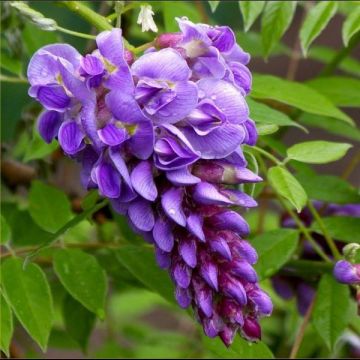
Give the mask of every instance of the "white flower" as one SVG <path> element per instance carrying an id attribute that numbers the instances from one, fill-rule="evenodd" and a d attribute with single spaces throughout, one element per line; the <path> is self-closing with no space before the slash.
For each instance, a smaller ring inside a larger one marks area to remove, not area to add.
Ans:
<path id="1" fill-rule="evenodd" d="M 142 32 L 151 30 L 151 31 L 155 32 L 159 31 L 153 19 L 154 12 L 152 11 L 152 7 L 149 5 L 142 5 L 139 14 L 138 18 L 137 23 L 142 25 Z"/>

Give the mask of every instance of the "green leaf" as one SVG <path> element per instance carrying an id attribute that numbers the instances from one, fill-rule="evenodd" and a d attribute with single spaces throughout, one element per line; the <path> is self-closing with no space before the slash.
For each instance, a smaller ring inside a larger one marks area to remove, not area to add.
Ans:
<path id="1" fill-rule="evenodd" d="M 103 319 L 105 314 L 105 298 L 107 290 L 107 285 L 105 272 L 98 263 L 95 257 L 80 250 L 76 249 L 63 249 L 56 252 L 54 258 L 54 270 L 60 281 L 67 291 L 78 301 L 89 310 L 95 313 L 99 318 Z"/>
<path id="2" fill-rule="evenodd" d="M 339 283 L 329 274 L 324 274 L 320 282 L 316 296 L 316 300 L 314 305 L 312 321 L 315 328 L 329 349 L 333 350 L 335 344 L 338 339 L 345 329 L 349 321 L 349 314 L 350 302 L 348 286 Z"/>
<path id="3" fill-rule="evenodd" d="M 261 35 L 258 33 L 250 31 L 246 32 L 241 31 L 237 31 L 236 34 L 237 41 L 245 51 L 250 53 L 253 58 L 258 57 L 263 57 L 264 53 L 262 47 L 262 42 Z M 277 43 L 274 47 L 269 57 L 274 56 L 290 54 L 290 50 L 285 45 L 281 43 Z"/>
<path id="4" fill-rule="evenodd" d="M 186 16 L 190 20 L 196 23 L 201 22 L 200 15 L 193 4 L 189 2 L 180 1 L 170 2 L 165 1 L 161 3 L 163 10 L 164 23 L 166 32 L 175 32 L 179 31 L 178 25 L 175 18 L 181 16 Z"/>
<path id="5" fill-rule="evenodd" d="M 277 192 L 291 203 L 299 213 L 306 204 L 307 200 L 307 195 L 305 191 L 301 185 L 296 179 L 293 175 L 284 168 L 280 166 L 276 166 L 269 169 L 268 174 L 268 178 L 271 185 L 274 189 Z"/>
<path id="6" fill-rule="evenodd" d="M 33 220 L 27 210 L 19 210 L 15 204 L 3 203 L 2 206 L 2 214 L 6 220 L 10 227 L 12 231 L 12 243 L 17 246 L 35 245 L 41 243 L 46 242 L 51 238 L 51 234 L 41 229 Z"/>
<path id="7" fill-rule="evenodd" d="M 22 64 L 20 60 L 15 58 L 10 57 L 6 52 L 2 51 L 1 53 L 0 60 L 0 67 L 18 76 L 22 76 Z"/>
<path id="8" fill-rule="evenodd" d="M 262 41 L 265 57 L 267 57 L 273 48 L 279 41 L 290 25 L 295 12 L 296 6 L 296 1 L 268 1 L 263 12 L 262 17 L 262 26 L 261 31 L 262 37 Z"/>
<path id="9" fill-rule="evenodd" d="M 342 31 L 342 35 L 343 41 L 345 46 L 348 46 L 349 42 L 354 35 L 360 31 L 360 9 L 359 5 L 355 7 L 354 7 L 352 11 L 348 16 L 345 21 L 343 25 Z"/>
<path id="10" fill-rule="evenodd" d="M 343 143 L 339 143 L 324 141 L 318 140 L 320 141 L 309 141 L 301 143 L 296 144 L 287 149 L 287 155 L 289 159 L 295 160 L 306 163 L 317 164 L 322 164 L 332 162 L 337 160 L 343 157 L 352 146 L 351 144 Z"/>
<path id="11" fill-rule="evenodd" d="M 270 359 L 275 358 L 271 351 L 264 342 L 250 343 L 243 339 L 239 336 L 236 336 L 232 344 L 229 348 L 226 348 L 222 342 L 218 337 L 214 338 L 209 338 L 203 335 L 203 343 L 213 356 L 208 358 L 213 358 L 215 356 L 221 359 Z"/>
<path id="12" fill-rule="evenodd" d="M 247 32 L 251 27 L 263 10 L 265 3 L 265 1 L 239 1 L 239 6 L 243 17 L 244 27 L 245 32 Z"/>
<path id="13" fill-rule="evenodd" d="M 341 204 L 360 203 L 360 195 L 357 190 L 353 187 L 346 181 L 342 179 L 335 176 L 325 175 L 308 175 L 300 173 L 296 175 L 296 177 L 304 188 L 310 199 L 333 203 Z"/>
<path id="14" fill-rule="evenodd" d="M 28 55 L 32 55 L 35 52 L 40 48 L 45 45 L 59 42 L 59 35 L 55 32 L 51 32 L 42 30 L 33 24 L 29 23 L 26 23 L 22 32 L 22 38 L 24 46 L 27 51 Z"/>
<path id="15" fill-rule="evenodd" d="M 0 335 L 1 333 L 0 342 L 0 349 L 5 353 L 7 357 L 11 357 L 9 355 L 9 348 L 11 340 L 13 333 L 13 320 L 11 308 L 3 296 L 0 293 Z"/>
<path id="16" fill-rule="evenodd" d="M 332 76 L 328 77 L 322 77 L 313 79 L 307 82 L 309 86 L 321 93 L 331 100 L 334 104 L 338 106 L 349 107 L 360 107 L 360 80 L 353 78 L 341 76 Z"/>
<path id="17" fill-rule="evenodd" d="M 325 28 L 331 19 L 335 14 L 338 6 L 336 1 L 322 1 L 310 9 L 301 28 L 300 33 L 300 37 L 302 50 L 305 56 L 310 45 L 320 34 Z"/>
<path id="18" fill-rule="evenodd" d="M 166 271 L 159 268 L 155 261 L 154 255 L 154 251 L 152 248 L 144 246 L 139 246 L 127 245 L 116 251 L 116 254 L 119 260 L 134 276 L 136 278 L 151 290 L 158 293 L 170 302 L 174 304 L 174 294 L 173 285 Z"/>
<path id="19" fill-rule="evenodd" d="M 6 220 L 1 213 L 1 235 L 0 244 L 4 244 L 10 241 L 11 237 L 11 230 Z"/>
<path id="20" fill-rule="evenodd" d="M 43 271 L 38 265 L 31 263 L 24 268 L 22 259 L 13 257 L 8 259 L 2 264 L 1 271 L 1 282 L 5 295 L 17 318 L 29 334 L 39 345 L 43 351 L 46 351 L 47 344 L 54 317 L 53 310 L 53 303 L 49 284 Z"/>
<path id="21" fill-rule="evenodd" d="M 83 351 L 86 352 L 88 341 L 92 331 L 95 324 L 95 315 L 84 307 L 77 301 L 68 294 L 63 301 L 63 307 L 62 309 L 65 327 L 66 330 L 70 337 L 78 343 Z"/>
<path id="22" fill-rule="evenodd" d="M 296 82 L 285 80 L 274 76 L 268 75 L 254 74 L 253 79 L 253 89 L 251 93 L 251 97 L 261 99 L 272 99 L 288 105 L 293 106 L 305 112 L 332 117 L 342 120 L 351 125 L 354 124 L 353 120 L 347 115 L 336 107 L 329 99 L 307 85 Z"/>
<path id="23" fill-rule="evenodd" d="M 252 239 L 251 243 L 257 251 L 259 256 L 259 260 L 255 267 L 256 270 L 260 279 L 261 280 L 269 277 L 276 273 L 293 255 L 297 248 L 299 235 L 298 236 L 298 231 L 291 229 L 277 229 L 262 234 Z"/>
<path id="24" fill-rule="evenodd" d="M 58 230 L 70 220 L 72 216 L 70 203 L 65 194 L 56 188 L 37 181 L 33 181 L 32 184 L 29 195 L 29 212 L 36 223 L 45 230 L 53 233 Z"/>
<path id="25" fill-rule="evenodd" d="M 275 133 L 276 132 L 280 129 L 279 128 L 277 125 L 271 124 L 258 124 L 256 125 L 257 131 L 259 136 L 263 136 Z"/>
<path id="26" fill-rule="evenodd" d="M 37 130 L 34 130 L 32 139 L 28 147 L 27 147 L 23 161 L 28 162 L 32 160 L 40 159 L 44 158 L 52 153 L 57 149 L 58 145 L 57 141 L 53 141 L 49 144 L 44 141 L 39 134 Z"/>
<path id="27" fill-rule="evenodd" d="M 340 120 L 333 118 L 316 115 L 303 113 L 299 119 L 302 124 L 323 129 L 328 132 L 334 134 L 338 136 L 342 136 L 346 138 L 360 142 L 360 131 L 359 129 L 349 125 Z"/>
<path id="28" fill-rule="evenodd" d="M 314 46 L 309 50 L 308 57 L 314 59 L 326 64 L 337 55 L 337 51 L 333 49 L 327 47 L 321 46 Z M 338 66 L 339 69 L 343 71 L 356 76 L 356 77 L 360 77 L 360 62 L 354 58 L 349 56 L 344 59 L 341 62 Z"/>
<path id="29" fill-rule="evenodd" d="M 220 1 L 218 0 L 209 0 L 208 3 L 210 7 L 212 12 L 214 13 L 215 12 L 217 8 L 220 3 Z"/>
<path id="30" fill-rule="evenodd" d="M 301 125 L 292 120 L 289 116 L 262 103 L 255 101 L 251 98 L 247 98 L 247 103 L 249 107 L 250 111 L 250 116 L 255 122 L 260 123 L 272 125 L 283 126 L 292 126 L 297 127 L 301 129 L 306 132 L 308 131 Z"/>
<path id="31" fill-rule="evenodd" d="M 360 243 L 360 223 L 359 218 L 347 216 L 336 216 L 332 217 L 326 217 L 322 218 L 325 227 L 332 238 L 336 240 L 346 242 L 353 243 Z M 318 233 L 322 234 L 322 231 L 316 222 L 312 226 L 312 230 Z"/>

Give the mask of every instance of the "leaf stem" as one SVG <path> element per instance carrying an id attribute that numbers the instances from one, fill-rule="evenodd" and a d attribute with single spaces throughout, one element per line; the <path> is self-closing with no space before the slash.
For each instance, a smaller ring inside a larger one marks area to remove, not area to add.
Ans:
<path id="1" fill-rule="evenodd" d="M 313 310 L 316 296 L 314 296 L 306 312 L 305 316 L 298 333 L 297 334 L 292 348 L 290 354 L 289 358 L 291 359 L 295 359 L 299 350 L 301 344 L 305 334 L 306 328 L 310 320 Z"/>
<path id="2" fill-rule="evenodd" d="M 98 13 L 91 9 L 82 2 L 78 1 L 62 1 L 60 2 L 64 5 L 71 11 L 78 14 L 87 21 L 91 24 L 95 26 L 97 29 L 102 31 L 107 30 L 111 30 L 113 26 L 109 23 L 112 21 L 106 18 L 98 14 Z"/>
<path id="3" fill-rule="evenodd" d="M 278 165 L 282 165 L 282 162 L 279 160 L 274 156 L 265 150 L 260 148 L 256 146 L 252 146 L 251 149 L 253 149 L 260 153 L 267 158 L 273 162 Z"/>
<path id="4" fill-rule="evenodd" d="M 89 34 L 82 33 L 68 29 L 64 28 L 58 25 L 56 29 L 61 32 L 72 35 L 77 37 L 94 40 L 97 37 Z"/>
<path id="5" fill-rule="evenodd" d="M 293 219 L 300 230 L 308 241 L 310 242 L 314 249 L 323 260 L 327 262 L 331 262 L 331 260 L 328 256 L 322 249 L 315 240 L 314 240 L 309 231 L 304 225 L 301 220 L 284 200 L 279 196 L 278 197 L 279 201 Z"/>
<path id="6" fill-rule="evenodd" d="M 315 208 L 311 201 L 307 201 L 307 205 L 310 211 L 314 217 L 320 228 L 329 247 L 335 259 L 341 259 L 341 255 L 329 233 L 321 217 L 318 212 Z"/>

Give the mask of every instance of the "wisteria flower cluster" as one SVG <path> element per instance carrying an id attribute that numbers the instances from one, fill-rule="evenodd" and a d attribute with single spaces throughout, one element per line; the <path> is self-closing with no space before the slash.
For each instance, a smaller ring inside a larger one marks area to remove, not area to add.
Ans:
<path id="1" fill-rule="evenodd" d="M 45 109 L 39 117 L 38 128 L 43 140 L 50 142 L 56 138 L 65 154 L 81 163 L 83 185 L 88 189 L 98 189 L 100 194 L 110 200 L 115 210 L 126 216 L 133 229 L 154 245 L 157 261 L 160 267 L 167 269 L 174 283 L 176 299 L 182 308 L 192 307 L 207 336 L 212 337 L 219 336 L 228 347 L 237 333 L 252 342 L 261 338 L 259 319 L 272 313 L 272 304 L 268 295 L 259 287 L 257 275 L 253 267 L 257 260 L 256 252 L 246 239 L 250 227 L 234 207 L 252 208 L 257 203 L 247 194 L 239 190 L 238 184 L 261 181 L 260 177 L 248 169 L 242 150 L 242 144 L 254 145 L 257 139 L 256 127 L 250 117 L 245 98 L 251 88 L 251 74 L 246 65 L 250 58 L 236 42 L 234 34 L 229 27 L 194 24 L 184 18 L 178 20 L 180 33 L 160 35 L 152 48 L 137 59 L 124 47 L 120 28 L 100 33 L 96 38 L 97 50 L 83 57 L 72 47 L 66 44 L 56 44 L 43 47 L 34 54 L 28 68 L 29 94 L 40 102 Z"/>

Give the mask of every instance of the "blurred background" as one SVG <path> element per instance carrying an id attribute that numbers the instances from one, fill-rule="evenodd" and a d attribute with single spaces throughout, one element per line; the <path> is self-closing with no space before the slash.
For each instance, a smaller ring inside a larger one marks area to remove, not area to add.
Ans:
<path id="1" fill-rule="evenodd" d="M 212 357 L 201 345 L 198 327 L 189 316 L 157 295 L 136 284 L 125 268 L 115 261 L 109 252 L 105 250 L 99 253 L 98 259 L 111 275 L 110 296 L 107 306 L 108 314 L 105 323 L 98 320 L 89 340 L 88 355 L 96 358 L 193 357 Z M 71 200 L 73 210 L 79 213 L 81 200 L 85 193 L 80 184 L 79 170 L 74 162 L 63 156 L 54 143 L 47 146 L 33 129 L 40 108 L 27 94 L 28 85 L 24 82 L 14 83 L 1 81 L 1 169 L 2 211 L 9 212 L 14 211 L 14 201 L 25 206 L 28 188 L 33 179 L 45 179 L 65 192 Z M 311 48 L 307 59 L 301 58 L 298 32 L 308 5 L 303 2 L 297 9 L 295 18 L 282 40 L 266 62 L 263 57 L 258 20 L 249 32 L 244 33 L 238 1 L 222 1 L 213 14 L 207 1 L 196 1 L 162 2 L 150 1 L 155 13 L 155 20 L 160 32 L 176 30 L 175 16 L 188 16 L 192 21 L 230 26 L 236 32 L 238 43 L 253 56 L 249 66 L 252 72 L 277 75 L 282 78 L 306 82 L 319 74 L 328 60 L 342 47 L 341 29 L 347 9 L 344 1 L 342 9 L 333 19 Z M 70 43 L 82 53 L 93 51 L 94 42 L 61 33 L 43 31 L 23 19 L 5 2 L 1 2 L 1 25 L 2 75 L 26 74 L 27 63 L 34 52 L 45 44 L 59 42 Z M 302 124 L 309 127 L 310 132 L 306 133 L 295 127 L 287 128 L 276 135 L 288 145 L 302 141 L 319 139 L 353 143 L 354 146 L 343 159 L 334 163 L 315 167 L 319 173 L 341 176 L 358 150 L 360 132 L 334 120 L 333 129 L 323 129 L 320 116 L 316 120 L 304 117 L 300 119 Z M 278 357 L 286 357 L 301 320 L 293 301 L 286 302 L 274 295 L 269 284 L 265 283 L 265 287 L 274 296 L 276 307 L 274 317 L 263 320 L 264 334 L 263 340 L 275 350 Z M 82 358 L 87 357 L 64 330 L 60 310 L 58 310 L 57 325 L 51 335 L 48 351 L 43 355 L 21 327 L 17 327 L 11 350 L 13 357 Z M 99 226 L 95 228 L 84 221 L 67 233 L 65 241 L 72 243 L 100 237 L 107 241 L 112 241 L 121 233 L 122 220 L 108 221 L 113 215 L 103 211 L 96 214 L 94 219 Z M 96 34 L 96 30 L 83 20 L 55 1 L 28 1 L 29 6 L 56 20 L 60 26 L 89 34 Z M 133 9 L 123 17 L 124 36 L 135 46 L 151 40 L 156 36 L 152 33 L 142 33 L 140 26 L 136 24 L 139 9 Z M 35 243 L 40 231 L 29 224 L 30 220 L 24 213 L 19 219 L 18 239 L 20 246 L 29 246 Z M 353 49 L 350 57 L 342 63 L 337 73 L 353 77 L 360 76 L 360 46 Z M 306 335 L 311 341 L 304 341 L 298 357 L 322 356 L 327 354 L 317 352 L 318 336 L 311 328 Z M 112 12 L 111 1 L 88 1 L 88 5 L 104 16 Z M 266 231 L 279 227 L 279 219 L 274 210 L 269 211 L 265 223 Z M 52 282 L 55 303 L 60 304 L 66 295 L 59 282 Z M 345 106 L 344 110 L 360 125 L 360 110 Z M 360 178 L 360 169 L 356 168 L 347 179 L 357 188 Z M 256 210 L 247 216 L 251 226 L 256 230 L 258 215 Z M 349 354 L 349 345 L 339 348 L 338 355 Z"/>

